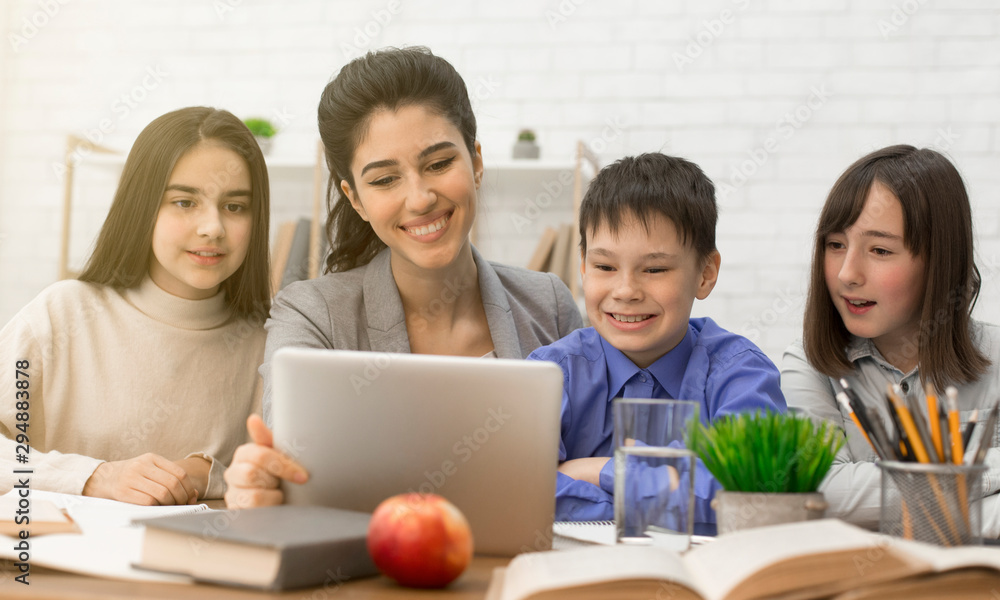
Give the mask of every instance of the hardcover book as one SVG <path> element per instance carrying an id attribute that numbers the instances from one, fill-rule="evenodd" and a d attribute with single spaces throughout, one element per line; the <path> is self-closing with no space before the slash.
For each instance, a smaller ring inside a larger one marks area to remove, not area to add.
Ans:
<path id="1" fill-rule="evenodd" d="M 340 582 L 376 574 L 377 570 L 367 552 L 366 539 L 370 514 L 316 506 L 292 506 L 284 505 L 234 511 L 214 511 L 154 519 L 141 522 L 146 526 L 141 559 L 136 567 L 158 571 L 186 574 L 200 581 L 273 590 L 282 590 Z"/>

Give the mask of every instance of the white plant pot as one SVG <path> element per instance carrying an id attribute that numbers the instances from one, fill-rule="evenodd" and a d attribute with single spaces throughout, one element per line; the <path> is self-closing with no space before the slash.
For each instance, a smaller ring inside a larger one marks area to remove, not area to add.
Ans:
<path id="1" fill-rule="evenodd" d="M 515 159 L 538 159 L 540 155 L 540 148 L 535 142 L 531 141 L 519 140 L 514 144 L 513 148 L 512 157 Z"/>
<path id="2" fill-rule="evenodd" d="M 712 502 L 712 506 L 715 510 L 719 535 L 744 529 L 823 518 L 828 507 L 822 492 L 806 493 L 765 493 L 733 492 L 719 490 Z"/>

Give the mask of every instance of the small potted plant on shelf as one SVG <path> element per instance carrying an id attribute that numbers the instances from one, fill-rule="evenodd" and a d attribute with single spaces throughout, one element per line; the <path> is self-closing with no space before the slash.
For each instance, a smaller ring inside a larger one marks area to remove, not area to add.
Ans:
<path id="1" fill-rule="evenodd" d="M 271 148 L 273 137 L 278 131 L 269 120 L 258 117 L 244 119 L 244 123 L 254 136 L 258 143 L 263 154 L 267 155 Z"/>
<path id="2" fill-rule="evenodd" d="M 688 445 L 724 488 L 717 493 L 712 503 L 715 509 L 719 534 L 754 527 L 822 518 L 827 506 L 822 493 L 817 491 L 845 440 L 843 436 L 831 423 L 816 424 L 805 416 L 767 412 L 735 415 L 721 419 L 708 426 L 695 422 L 688 433 Z"/>
<path id="3" fill-rule="evenodd" d="M 540 148 L 535 142 L 535 133 L 530 129 L 522 129 L 518 135 L 517 141 L 513 147 L 513 153 L 512 155 L 514 159 L 538 159 L 540 155 Z"/>

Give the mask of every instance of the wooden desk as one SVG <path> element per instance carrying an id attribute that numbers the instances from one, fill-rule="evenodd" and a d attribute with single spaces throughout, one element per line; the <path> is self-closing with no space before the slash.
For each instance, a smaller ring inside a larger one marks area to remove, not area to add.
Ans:
<path id="1" fill-rule="evenodd" d="M 306 588 L 279 593 L 267 593 L 256 590 L 201 584 L 190 585 L 153 582 L 136 582 L 89 577 L 45 568 L 32 565 L 28 585 L 17 583 L 13 578 L 19 574 L 11 561 L 0 559 L 0 599 L 61 600 L 132 599 L 187 600 L 260 600 L 274 598 L 309 600 L 370 599 L 427 597 L 445 597 L 457 600 L 478 600 L 484 598 L 493 569 L 507 564 L 510 558 L 476 557 L 459 579 L 443 590 L 418 590 L 399 586 L 385 576 L 371 577 L 350 581 L 338 586 Z M 210 500 L 205 503 L 211 508 L 220 509 L 225 507 L 223 500 Z"/>
<path id="2" fill-rule="evenodd" d="M 8 599 L 55 600 L 135 599 L 184 600 L 260 600 L 274 598 L 310 600 L 371 599 L 395 598 L 434 597 L 468 600 L 484 598 L 493 568 L 505 565 L 510 559 L 477 556 L 464 574 L 455 582 L 443 590 L 422 590 L 400 587 L 384 576 L 361 579 L 338 586 L 307 588 L 272 594 L 251 590 L 208 585 L 192 585 L 146 582 L 133 582 L 87 577 L 32 566 L 28 587 L 12 579 L 16 574 L 11 561 L 0 561 L 0 598 Z"/>

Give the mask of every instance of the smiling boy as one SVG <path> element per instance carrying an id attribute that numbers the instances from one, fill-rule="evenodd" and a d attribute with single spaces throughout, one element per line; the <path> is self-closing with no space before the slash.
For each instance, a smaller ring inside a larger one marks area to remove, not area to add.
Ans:
<path id="1" fill-rule="evenodd" d="M 556 512 L 556 520 L 612 520 L 614 483 L 612 399 L 620 397 L 682 399 L 699 401 L 702 422 L 710 422 L 726 415 L 764 410 L 786 411 L 777 368 L 750 340 L 725 330 L 708 318 L 690 318 L 694 299 L 706 299 L 717 282 L 721 258 L 715 246 L 717 211 L 713 184 L 695 163 L 655 152 L 622 159 L 602 170 L 591 184 L 580 210 L 581 262 L 586 309 L 592 327 L 576 331 L 554 343 L 537 349 L 527 359 L 555 361 L 564 371 L 564 389 Z M 695 477 L 695 533 L 715 533 L 715 514 L 709 505 L 719 485 L 699 462 Z"/>

